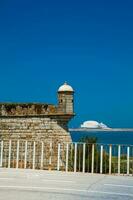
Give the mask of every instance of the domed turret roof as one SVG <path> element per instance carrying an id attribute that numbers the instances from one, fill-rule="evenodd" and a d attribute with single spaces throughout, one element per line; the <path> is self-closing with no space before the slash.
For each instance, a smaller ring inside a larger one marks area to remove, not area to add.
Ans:
<path id="1" fill-rule="evenodd" d="M 59 87 L 58 92 L 74 92 L 73 88 L 69 85 L 68 85 L 66 81 L 62 86 Z"/>

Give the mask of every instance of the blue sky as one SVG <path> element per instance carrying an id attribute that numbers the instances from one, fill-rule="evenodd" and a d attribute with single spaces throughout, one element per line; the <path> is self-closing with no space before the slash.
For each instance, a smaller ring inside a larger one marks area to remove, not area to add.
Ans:
<path id="1" fill-rule="evenodd" d="M 75 111 L 77 115 L 71 123 L 71 126 L 79 126 L 82 121 L 89 120 L 96 120 L 107 124 L 112 127 L 133 127 L 133 1 L 104 0 L 80 1 L 69 0 L 65 1 L 40 1 L 22 0 L 24 1 L 7 0 L 5 1 L 0 1 L 0 102 L 8 101 L 19 102 L 40 102 L 57 103 L 56 92 L 59 86 L 65 81 L 71 84 L 75 90 Z"/>

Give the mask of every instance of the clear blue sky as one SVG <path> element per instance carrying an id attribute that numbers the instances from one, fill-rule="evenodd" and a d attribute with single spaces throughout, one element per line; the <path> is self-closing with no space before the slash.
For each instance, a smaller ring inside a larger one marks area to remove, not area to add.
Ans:
<path id="1" fill-rule="evenodd" d="M 101 121 L 113 127 L 133 127 L 133 1 L 103 0 L 79 1 L 69 0 L 65 1 L 51 0 L 47 1 L 15 0 L 0 1 L 0 102 L 8 101 L 19 102 L 41 102 L 56 103 L 56 92 L 58 88 L 64 81 L 68 81 L 75 89 L 75 111 L 77 115 L 72 122 L 70 126 L 79 126 L 82 121 L 89 120 L 96 120 Z"/>

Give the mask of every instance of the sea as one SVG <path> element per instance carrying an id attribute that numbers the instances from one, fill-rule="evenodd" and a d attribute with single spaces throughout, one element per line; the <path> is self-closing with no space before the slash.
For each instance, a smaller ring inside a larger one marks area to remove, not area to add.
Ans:
<path id="1" fill-rule="evenodd" d="M 80 139 L 87 136 L 88 137 L 92 138 L 93 137 L 97 138 L 97 143 L 104 144 L 112 144 L 129 145 L 133 145 L 133 131 L 93 131 L 95 130 L 91 131 L 90 130 L 88 131 L 70 131 L 73 143 L 74 142 L 79 142 Z"/>

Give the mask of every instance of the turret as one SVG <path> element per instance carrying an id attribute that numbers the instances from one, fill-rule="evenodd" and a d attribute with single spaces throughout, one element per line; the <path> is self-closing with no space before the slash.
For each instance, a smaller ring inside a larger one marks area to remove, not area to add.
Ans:
<path id="1" fill-rule="evenodd" d="M 74 91 L 72 87 L 65 82 L 58 90 L 58 112 L 60 112 L 66 114 L 72 114 L 73 116 L 74 112 Z"/>

